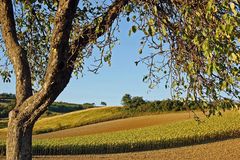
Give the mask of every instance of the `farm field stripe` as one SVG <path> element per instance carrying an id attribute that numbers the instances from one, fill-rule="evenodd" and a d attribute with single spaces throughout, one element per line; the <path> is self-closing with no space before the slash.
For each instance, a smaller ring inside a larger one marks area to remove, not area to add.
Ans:
<path id="1" fill-rule="evenodd" d="M 60 138 L 78 136 L 103 133 L 119 131 L 145 127 L 156 125 L 168 124 L 173 122 L 185 120 L 193 118 L 193 114 L 190 114 L 186 112 L 180 112 L 178 113 L 168 113 L 156 115 L 144 116 L 115 120 L 88 125 L 80 127 L 53 132 L 43 134 L 35 135 L 34 134 L 34 138 L 42 139 L 43 138 Z"/>
<path id="2" fill-rule="evenodd" d="M 198 145 L 183 147 L 152 151 L 136 152 L 116 154 L 93 155 L 89 155 L 67 156 L 40 156 L 34 157 L 34 160 L 69 160 L 67 159 L 76 160 L 103 160 L 101 159 L 108 160 L 130 160 L 134 159 L 143 160 L 184 160 L 188 159 L 201 160 L 205 159 L 206 160 L 214 160 L 212 159 L 221 160 L 239 160 L 240 158 L 240 139 L 229 139 L 231 140 L 218 141 L 218 142 L 202 144 Z"/>
<path id="3" fill-rule="evenodd" d="M 50 139 L 34 140 L 33 147 L 33 154 L 38 155 L 66 155 L 89 154 L 101 154 L 125 152 L 142 151 L 157 149 L 177 147 L 199 143 L 203 143 L 231 138 L 240 137 L 240 113 L 228 113 L 221 117 L 213 117 L 204 120 L 204 122 L 199 124 L 193 120 L 188 120 L 180 122 L 177 122 L 170 124 L 155 126 L 116 132 L 91 135 L 75 137 L 63 138 Z M 6 142 L 2 141 L 0 147 L 0 153 L 4 154 L 5 147 L 5 143 Z"/>

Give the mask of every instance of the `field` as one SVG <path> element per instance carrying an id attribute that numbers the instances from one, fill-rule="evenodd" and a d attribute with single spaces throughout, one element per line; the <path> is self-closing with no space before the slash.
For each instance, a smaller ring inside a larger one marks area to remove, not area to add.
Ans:
<path id="1" fill-rule="evenodd" d="M 116 154 L 100 155 L 92 155 L 70 156 L 43 156 L 35 157 L 34 160 L 70 160 L 68 159 L 75 160 L 120 160 L 118 159 L 125 160 L 131 160 L 136 159 L 143 160 L 141 159 L 150 160 L 187 160 L 185 159 L 194 160 L 214 160 L 212 159 L 221 160 L 239 160 L 240 158 L 240 139 L 230 139 L 232 140 L 228 140 L 211 143 L 183 147 L 167 149 L 158 150 L 152 151 L 136 152 Z"/>
<path id="2" fill-rule="evenodd" d="M 33 160 L 104 160 L 120 160 L 118 159 L 125 160 L 131 160 L 136 159 L 143 160 L 141 159 L 150 160 L 187 160 L 185 159 L 194 160 L 214 160 L 212 159 L 221 160 L 239 160 L 240 158 L 240 139 L 229 139 L 231 140 L 227 140 L 211 143 L 209 143 L 191 146 L 181 147 L 177 148 L 165 149 L 152 151 L 136 152 L 127 153 L 113 154 L 102 155 L 104 154 L 91 155 L 61 156 L 34 156 Z M 6 158 L 4 157 L 0 157 L 0 160 L 4 160 Z"/>
<path id="3" fill-rule="evenodd" d="M 149 126 L 166 124 L 178 121 L 180 121 L 194 118 L 192 113 L 190 113 L 190 114 L 186 112 L 180 112 L 178 113 L 170 113 L 166 114 L 150 115 L 135 117 L 121 119 L 110 121 L 99 123 L 84 126 L 68 129 L 43 134 L 35 135 L 34 134 L 34 138 L 61 138 L 66 137 L 79 136 L 86 135 L 103 133 L 112 132 L 131 129 L 147 127 Z M 200 115 L 201 117 L 201 113 L 197 113 Z"/>
<path id="4" fill-rule="evenodd" d="M 196 144 L 212 142 L 233 138 L 240 138 L 240 116 L 239 112 L 226 112 L 221 116 L 216 116 L 209 118 L 204 117 L 200 112 L 196 112 L 200 117 L 201 123 L 195 121 L 191 112 L 156 113 L 148 115 L 152 113 L 131 114 L 120 107 L 104 107 L 100 108 L 95 108 L 49 117 L 44 117 L 38 121 L 34 129 L 34 133 L 39 135 L 33 135 L 33 155 L 80 155 L 83 154 L 88 156 L 72 157 L 64 157 L 61 159 L 75 159 L 118 159 L 123 156 L 121 159 L 128 159 L 129 157 L 143 159 L 143 157 L 149 157 L 149 159 L 158 159 L 174 149 L 175 157 L 179 151 L 192 153 L 188 148 L 181 150 L 183 148 L 169 149 L 172 148 L 186 146 Z M 5 154 L 5 140 L 6 128 L 0 130 L 0 135 L 2 139 L 0 142 L 0 154 Z M 59 157 L 45 157 L 44 159 L 59 159 Z M 234 139 L 232 144 L 239 142 L 239 139 Z M 147 151 L 150 150 L 164 149 L 168 148 L 167 150 L 151 151 Z M 43 156 L 35 159 L 43 159 Z M 222 148 L 225 153 L 227 149 Z M 197 155 L 199 151 L 194 151 Z M 125 152 L 133 152 L 129 153 L 122 154 Z"/>
<path id="5" fill-rule="evenodd" d="M 65 114 L 52 117 L 44 118 L 38 121 L 35 126 L 34 129 L 34 133 L 36 134 L 49 132 L 53 131 L 62 130 L 68 128 L 72 128 L 94 123 L 112 120 L 122 118 L 126 117 L 125 116 L 122 110 L 118 107 L 107 107 L 103 108 L 94 108 L 80 111 L 72 112 Z"/>
<path id="6" fill-rule="evenodd" d="M 49 132 L 66 129 L 68 128 L 72 128 L 94 123 L 106 121 L 123 118 L 133 116 L 124 112 L 124 110 L 118 107 L 103 107 L 99 108 L 94 108 L 78 111 L 67 113 L 65 114 L 48 117 L 41 118 L 35 125 L 34 130 L 34 134 L 46 133 Z M 4 128 L 4 124 L 5 126 L 7 122 L 6 120 L 1 120 L 0 125 L 2 121 L 3 125 L 2 129 L 0 129 L 0 138 L 2 138 L 6 137 L 6 128 Z"/>
<path id="7" fill-rule="evenodd" d="M 239 113 L 227 113 L 220 117 L 213 117 L 209 119 L 203 119 L 203 122 L 199 124 L 195 121 L 193 119 L 170 123 L 171 124 L 163 124 L 146 127 L 135 129 L 90 135 L 71 137 L 63 138 L 39 139 L 35 139 L 33 143 L 33 153 L 36 155 L 47 155 L 70 154 L 74 155 L 79 154 L 91 154 L 116 153 L 151 150 L 158 149 L 177 147 L 181 146 L 214 141 L 229 138 L 239 137 L 240 133 L 240 117 Z M 2 140 L 1 145 L 1 152 L 4 152 L 4 143 Z"/>
<path id="8" fill-rule="evenodd" d="M 150 125 L 155 124 L 160 121 L 163 122 L 163 118 L 165 122 L 172 121 L 176 118 L 176 120 L 181 120 L 186 118 L 189 117 L 188 113 L 181 114 L 177 114 L 174 116 L 163 114 L 160 115 L 162 116 L 155 116 L 156 119 L 152 118 L 149 118 L 152 120 L 145 121 L 149 123 L 142 123 L 144 118 L 143 115 L 156 114 L 158 113 L 147 113 L 149 112 L 141 113 L 131 113 L 126 110 L 122 107 L 101 107 L 99 108 L 94 108 L 82 110 L 54 116 L 48 117 L 44 117 L 37 121 L 37 122 L 34 127 L 34 134 L 38 134 L 45 133 L 62 130 L 66 130 L 67 133 L 69 131 L 65 129 L 80 127 L 81 126 L 102 122 L 131 117 L 142 116 L 138 118 L 140 119 L 135 119 L 131 120 L 133 125 L 129 125 L 129 123 L 121 123 L 121 120 L 117 126 L 120 126 L 120 131 L 122 126 L 123 130 L 128 128 L 130 129 L 134 127 L 136 128 L 143 127 Z M 6 128 L 7 120 L 6 119 L 0 121 L 0 127 L 4 129 L 0 129 L 0 138 L 4 138 L 6 135 Z M 106 126 L 107 127 L 101 126 L 101 127 L 104 132 L 106 131 L 106 127 L 112 130 L 109 126 L 110 124 Z M 81 132 L 83 132 L 87 129 L 81 128 Z M 88 130 L 87 132 L 90 132 L 95 133 L 96 130 L 92 131 Z M 136 122 L 138 121 L 142 122 L 140 123 Z M 137 125 L 139 124 L 140 126 Z"/>

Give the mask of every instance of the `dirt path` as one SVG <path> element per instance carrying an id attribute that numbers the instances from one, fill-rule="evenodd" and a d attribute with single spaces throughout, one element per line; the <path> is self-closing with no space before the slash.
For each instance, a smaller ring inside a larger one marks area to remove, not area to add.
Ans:
<path id="1" fill-rule="evenodd" d="M 80 127 L 53 132 L 43 134 L 35 135 L 34 134 L 34 138 L 58 138 L 65 137 L 78 136 L 94 134 L 107 132 L 111 132 L 123 130 L 127 130 L 136 128 L 140 128 L 154 125 L 165 124 L 182 120 L 190 119 L 194 115 L 190 114 L 190 118 L 188 112 L 181 112 L 179 113 L 171 113 L 155 115 L 136 117 L 130 118 L 111 121 L 94 124 Z"/>
<path id="2" fill-rule="evenodd" d="M 230 139 L 232 140 L 228 140 L 212 143 L 204 144 L 178 148 L 158 150 L 154 151 L 150 151 L 130 153 L 117 154 L 99 155 L 93 155 L 73 156 L 61 156 L 53 157 L 49 156 L 45 157 L 35 157 L 34 160 L 89 160 L 136 160 L 190 160 L 239 160 L 240 158 L 240 139 Z"/>

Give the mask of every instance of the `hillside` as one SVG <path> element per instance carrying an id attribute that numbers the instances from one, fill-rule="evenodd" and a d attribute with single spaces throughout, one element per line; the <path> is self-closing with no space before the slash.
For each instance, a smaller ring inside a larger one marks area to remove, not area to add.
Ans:
<path id="1" fill-rule="evenodd" d="M 134 116 L 130 114 L 120 107 L 101 107 L 99 108 L 92 108 L 79 111 L 76 111 L 64 114 L 48 117 L 41 118 L 41 119 L 36 122 L 34 129 L 34 134 L 37 134 L 49 132 L 71 128 L 77 127 L 85 125 L 90 124 L 101 122 L 118 119 Z M 4 138 L 6 135 L 6 130 L 7 120 L 1 120 L 3 129 L 0 129 L 0 138 Z"/>
<path id="2" fill-rule="evenodd" d="M 88 135 L 95 134 L 111 132 L 133 129 L 147 127 L 157 125 L 161 125 L 175 122 L 189 119 L 193 119 L 193 113 L 189 114 L 188 112 L 181 112 L 177 113 L 166 113 L 154 115 L 150 115 L 135 117 L 121 119 L 104 122 L 89 125 L 73 128 L 58 131 L 42 134 L 34 135 L 34 138 L 42 139 L 43 138 L 60 138 L 78 136 Z M 200 112 L 199 115 L 201 115 Z"/>
<path id="3" fill-rule="evenodd" d="M 54 116 L 55 115 L 72 112 L 74 111 L 83 110 L 88 108 L 92 108 L 95 107 L 93 103 L 87 103 L 81 104 L 62 102 L 54 102 L 50 107 L 49 105 L 48 109 L 42 117 Z M 10 111 L 15 105 L 15 96 L 14 94 L 2 93 L 0 95 L 0 118 L 7 118 Z"/>
<path id="4" fill-rule="evenodd" d="M 120 107 L 102 107 L 100 108 L 96 108 L 88 109 L 80 111 L 77 111 L 61 115 L 50 117 L 43 118 L 36 122 L 34 129 L 34 133 L 36 134 L 43 133 L 71 128 L 77 127 L 89 124 L 112 120 L 122 118 L 124 118 L 128 116 Z"/>

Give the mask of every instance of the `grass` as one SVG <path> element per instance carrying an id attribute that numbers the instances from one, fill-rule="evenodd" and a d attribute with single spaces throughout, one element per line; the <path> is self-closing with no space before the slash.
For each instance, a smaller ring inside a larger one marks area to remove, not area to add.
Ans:
<path id="1" fill-rule="evenodd" d="M 189 120 L 165 125 L 161 125 L 130 130 L 92 135 L 77 137 L 73 137 L 57 139 L 52 139 L 34 140 L 33 147 L 33 153 L 36 155 L 46 155 L 83 154 L 110 153 L 125 152 L 140 151 L 181 146 L 225 139 L 227 138 L 240 137 L 240 113 L 228 113 L 221 117 L 212 117 L 199 124 L 193 120 Z M 4 153 L 4 142 L 1 142 L 0 152 Z"/>

